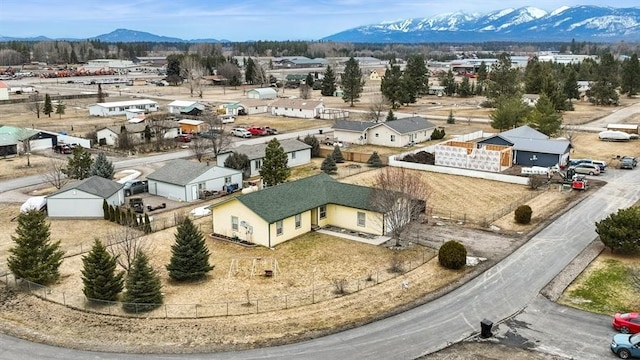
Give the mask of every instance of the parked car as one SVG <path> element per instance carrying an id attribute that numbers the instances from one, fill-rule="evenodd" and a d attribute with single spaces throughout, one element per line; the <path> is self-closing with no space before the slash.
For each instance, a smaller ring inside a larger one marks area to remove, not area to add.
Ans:
<path id="1" fill-rule="evenodd" d="M 178 142 L 182 142 L 187 143 L 192 141 L 191 136 L 187 134 L 181 134 L 177 136 L 176 135 L 175 140 Z"/>
<path id="2" fill-rule="evenodd" d="M 248 138 L 252 137 L 252 135 L 247 129 L 241 128 L 233 128 L 231 131 L 231 135 L 244 138 Z"/>
<path id="3" fill-rule="evenodd" d="M 148 182 L 145 180 L 132 180 L 134 181 L 129 181 L 125 182 L 124 188 L 124 192 L 125 196 L 132 196 L 130 195 L 141 193 L 148 192 Z"/>
<path id="4" fill-rule="evenodd" d="M 590 163 L 593 161 L 590 159 L 571 159 L 570 161 L 570 165 L 573 166 L 583 163 Z"/>
<path id="5" fill-rule="evenodd" d="M 266 126 L 264 128 L 268 135 L 274 135 L 278 134 L 278 133 L 277 129 Z"/>
<path id="6" fill-rule="evenodd" d="M 198 137 L 207 138 L 214 138 L 218 136 L 219 134 L 220 133 L 216 131 L 211 129 L 203 132 L 199 132 L 198 135 L 197 133 Z"/>
<path id="7" fill-rule="evenodd" d="M 235 122 L 235 117 L 231 115 L 220 115 L 219 118 L 222 124 L 232 123 Z"/>
<path id="8" fill-rule="evenodd" d="M 263 127 L 259 127 L 253 126 L 246 129 L 250 132 L 252 136 L 263 136 L 268 135 L 267 131 Z"/>
<path id="9" fill-rule="evenodd" d="M 627 334 L 632 333 L 630 334 L 640 333 L 640 313 L 616 313 L 613 318 L 612 324 L 613 328 L 623 333 Z"/>
<path id="10" fill-rule="evenodd" d="M 598 175 L 601 173 L 600 168 L 598 165 L 587 163 L 583 163 L 576 165 L 569 168 L 575 170 L 575 173 L 581 174 L 594 175 Z"/>
<path id="11" fill-rule="evenodd" d="M 605 171 L 607 166 L 607 162 L 601 160 L 583 159 L 572 159 L 570 163 L 573 167 L 574 166 L 581 164 L 592 164 L 597 165 L 600 169 L 601 173 Z"/>
<path id="12" fill-rule="evenodd" d="M 622 359 L 640 358 L 640 334 L 628 335 L 630 334 L 615 334 L 610 346 L 612 352 Z"/>
<path id="13" fill-rule="evenodd" d="M 592 163 L 599 166 L 601 171 L 601 172 L 605 172 L 607 167 L 607 162 L 605 161 L 597 160 L 593 160 Z"/>
<path id="14" fill-rule="evenodd" d="M 72 154 L 73 150 L 70 145 L 66 144 L 56 144 L 53 148 L 54 152 L 62 154 Z"/>
<path id="15" fill-rule="evenodd" d="M 623 169 L 632 169 L 636 167 L 637 165 L 637 159 L 633 157 L 629 156 L 623 156 L 620 161 L 620 168 Z"/>

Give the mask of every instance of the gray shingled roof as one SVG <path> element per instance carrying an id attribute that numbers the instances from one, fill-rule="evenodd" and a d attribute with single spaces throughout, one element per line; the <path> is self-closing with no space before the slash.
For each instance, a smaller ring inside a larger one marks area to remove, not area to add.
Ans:
<path id="1" fill-rule="evenodd" d="M 337 204 L 353 208 L 376 211 L 374 207 L 370 202 L 371 194 L 375 189 L 357 185 L 340 183 L 324 173 L 285 183 L 259 191 L 239 196 L 236 199 L 253 211 L 268 223 L 272 223 L 326 204 Z"/>
<path id="2" fill-rule="evenodd" d="M 418 131 L 437 128 L 435 125 L 424 118 L 420 117 L 408 117 L 382 123 L 380 124 L 388 127 L 392 129 L 400 134 L 405 134 L 412 133 Z"/>
<path id="3" fill-rule="evenodd" d="M 335 130 L 348 131 L 358 132 L 362 132 L 366 130 L 371 127 L 375 126 L 377 123 L 373 122 L 353 121 L 343 120 L 339 120 L 331 127 Z"/>
<path id="4" fill-rule="evenodd" d="M 526 125 L 500 133 L 497 135 L 505 139 L 513 144 L 513 149 L 516 150 L 554 154 L 565 154 L 571 145 L 569 140 L 559 139 L 551 139 L 546 135 Z"/>
<path id="5" fill-rule="evenodd" d="M 244 154 L 248 156 L 249 160 L 260 159 L 265 157 L 266 149 L 268 143 L 260 143 L 262 144 L 248 145 L 241 145 L 235 148 L 227 150 L 221 153 L 229 153 L 236 152 L 239 154 Z M 296 139 L 282 139 L 284 140 L 279 140 L 280 144 L 283 149 L 285 153 L 289 153 L 306 149 L 310 149 L 311 146 L 303 142 Z"/>
<path id="6" fill-rule="evenodd" d="M 49 195 L 49 197 L 55 195 L 66 192 L 70 190 L 75 189 L 103 198 L 108 198 L 125 186 L 125 185 L 99 176 L 93 176 L 83 180 L 69 184 L 61 189 Z"/>
<path id="7" fill-rule="evenodd" d="M 135 124 L 125 124 L 125 127 L 128 133 L 140 133 L 145 131 L 146 125 L 147 124 L 141 123 L 137 123 Z M 112 126 L 108 127 L 112 132 L 116 134 L 120 134 L 121 130 L 121 125 L 115 125 L 117 126 Z"/>
<path id="8" fill-rule="evenodd" d="M 147 179 L 182 186 L 189 184 L 194 179 L 213 168 L 217 171 L 220 170 L 220 176 L 224 176 L 238 172 L 238 171 L 221 167 L 213 166 L 202 163 L 180 159 L 176 159 L 169 162 L 164 166 L 147 176 Z"/>

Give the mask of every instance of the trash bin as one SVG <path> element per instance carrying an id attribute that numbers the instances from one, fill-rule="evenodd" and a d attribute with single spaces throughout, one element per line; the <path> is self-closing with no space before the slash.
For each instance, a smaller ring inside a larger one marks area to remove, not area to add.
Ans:
<path id="1" fill-rule="evenodd" d="M 485 319 L 484 318 L 481 322 L 481 337 L 484 338 L 488 338 L 492 337 L 492 328 L 493 324 L 492 321 Z"/>
<path id="2" fill-rule="evenodd" d="M 319 129 L 319 134 L 323 134 L 323 129 Z"/>

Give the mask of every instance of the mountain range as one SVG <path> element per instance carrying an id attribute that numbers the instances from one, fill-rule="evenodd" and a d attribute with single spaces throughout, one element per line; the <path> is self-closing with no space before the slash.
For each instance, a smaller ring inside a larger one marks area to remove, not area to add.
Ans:
<path id="1" fill-rule="evenodd" d="M 534 7 L 510 8 L 491 12 L 486 14 L 458 12 L 441 14 L 425 18 L 414 18 L 357 27 L 321 38 L 325 41 L 371 43 L 423 43 L 454 42 L 463 43 L 497 41 L 538 42 L 569 41 L 573 40 L 596 42 L 640 41 L 640 7 L 628 8 L 620 8 L 589 6 L 563 6 L 550 12 Z M 147 32 L 124 29 L 117 29 L 112 32 L 87 39 L 52 39 L 42 36 L 31 38 L 14 38 L 0 35 L 0 41 L 35 41 L 58 40 L 76 41 L 96 39 L 105 42 L 184 42 L 193 43 L 216 42 L 231 42 L 227 40 L 207 39 L 194 39 L 188 40 L 151 34 Z"/>
<path id="2" fill-rule="evenodd" d="M 531 42 L 572 41 L 570 40 L 598 42 L 636 41 L 640 40 L 640 8 L 618 8 L 591 6 L 563 6 L 550 12 L 535 7 L 509 8 L 491 12 L 487 14 L 457 12 L 437 15 L 426 18 L 414 18 L 358 27 L 325 37 L 321 40 L 341 42 L 400 43 L 441 42 L 465 42 L 508 41 Z"/>

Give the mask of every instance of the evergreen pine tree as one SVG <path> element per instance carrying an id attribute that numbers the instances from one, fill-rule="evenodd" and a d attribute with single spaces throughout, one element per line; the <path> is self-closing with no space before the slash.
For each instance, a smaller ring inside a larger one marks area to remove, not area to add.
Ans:
<path id="1" fill-rule="evenodd" d="M 60 119 L 61 119 L 62 115 L 66 114 L 65 113 L 66 105 L 60 100 L 58 100 L 58 102 L 55 108 L 55 113 L 58 114 Z"/>
<path id="2" fill-rule="evenodd" d="M 122 210 L 121 212 L 120 208 L 116 207 L 115 209 L 114 207 L 115 215 L 115 223 L 120 224 L 122 224 L 121 220 Z"/>
<path id="3" fill-rule="evenodd" d="M 106 179 L 113 179 L 115 171 L 112 162 L 108 160 L 104 152 L 100 152 L 97 156 L 91 167 L 90 175 L 95 176 L 93 175 L 102 177 Z"/>
<path id="4" fill-rule="evenodd" d="M 336 163 L 344 163 L 344 158 L 338 145 L 335 145 L 331 156 Z"/>
<path id="5" fill-rule="evenodd" d="M 160 306 L 163 300 L 161 280 L 156 272 L 149 264 L 148 258 L 144 252 L 141 251 L 136 254 L 126 279 L 125 286 L 126 291 L 123 296 L 123 309 L 127 312 L 134 312 L 136 313 L 150 311 Z"/>
<path id="6" fill-rule="evenodd" d="M 150 219 L 147 213 L 145 213 L 144 218 L 144 232 L 147 233 L 151 233 L 152 231 L 152 229 Z"/>
<path id="7" fill-rule="evenodd" d="M 385 120 L 386 122 L 397 120 L 397 118 L 394 113 L 392 109 L 390 109 Z"/>
<path id="8" fill-rule="evenodd" d="M 346 62 L 342 80 L 343 100 L 350 103 L 350 107 L 354 107 L 354 102 L 358 100 L 362 93 L 365 81 L 363 77 L 362 72 L 356 60 L 352 57 Z"/>
<path id="9" fill-rule="evenodd" d="M 64 172 L 69 178 L 81 180 L 89 177 L 90 175 L 91 169 L 93 162 L 91 155 L 88 151 L 81 147 L 76 147 L 73 151 L 72 156 L 68 160 L 67 166 L 64 170 Z"/>
<path id="10" fill-rule="evenodd" d="M 320 143 L 316 137 L 309 134 L 303 139 L 304 143 L 310 146 L 311 146 L 311 156 L 314 157 L 319 157 L 320 155 Z"/>
<path id="11" fill-rule="evenodd" d="M 33 209 L 26 212 L 18 214 L 17 222 L 16 234 L 11 236 L 16 245 L 9 250 L 10 255 L 7 260 L 8 266 L 15 276 L 42 285 L 48 285 L 55 282 L 59 277 L 59 268 L 61 264 L 64 253 L 60 248 L 60 242 L 51 243 L 50 238 L 50 225 L 46 223 L 46 213 Z"/>
<path id="12" fill-rule="evenodd" d="M 109 204 L 108 204 L 106 199 L 103 199 L 103 217 L 105 220 L 109 220 Z"/>
<path id="13" fill-rule="evenodd" d="M 260 170 L 260 174 L 263 178 L 264 182 L 269 186 L 274 186 L 284 182 L 290 175 L 290 170 L 288 166 L 288 157 L 281 146 L 279 141 L 274 137 L 267 145 L 265 152 L 265 156 Z"/>
<path id="14" fill-rule="evenodd" d="M 321 91 L 322 96 L 333 96 L 336 89 L 336 80 L 334 72 L 329 64 L 326 69 L 324 79 L 323 77 Z"/>
<path id="15" fill-rule="evenodd" d="M 455 124 L 455 116 L 454 118 L 453 113 L 451 109 L 450 112 L 446 122 L 448 124 Z"/>
<path id="16" fill-rule="evenodd" d="M 104 103 L 105 101 L 105 95 L 102 89 L 101 84 L 98 84 L 97 98 L 97 102 L 100 103 Z"/>
<path id="17" fill-rule="evenodd" d="M 82 279 L 84 286 L 83 292 L 87 298 L 96 300 L 115 301 L 119 293 L 123 290 L 124 282 L 124 272 L 116 272 L 117 259 L 110 254 L 102 243 L 96 239 L 92 248 L 88 254 L 82 257 L 83 264 Z"/>
<path id="18" fill-rule="evenodd" d="M 335 160 L 334 160 L 332 155 L 327 155 L 325 159 L 323 161 L 321 165 L 321 170 L 326 173 L 329 174 L 335 174 L 337 171 L 337 166 Z"/>
<path id="19" fill-rule="evenodd" d="M 43 108 L 43 113 L 51 117 L 51 113 L 53 113 L 53 109 L 52 102 L 50 95 L 47 93 L 46 95 L 45 93 L 45 98 Z"/>
<path id="20" fill-rule="evenodd" d="M 172 254 L 169 264 L 166 267 L 169 273 L 170 278 L 177 281 L 189 281 L 198 280 L 204 278 L 208 272 L 213 269 L 209 262 L 210 253 L 206 245 L 203 234 L 193 223 L 188 217 L 177 227 L 177 232 L 175 235 L 176 242 L 171 246 Z"/>
<path id="21" fill-rule="evenodd" d="M 377 152 L 375 150 L 370 157 L 367 162 L 368 166 L 373 167 L 381 167 L 384 165 L 383 164 Z"/>

